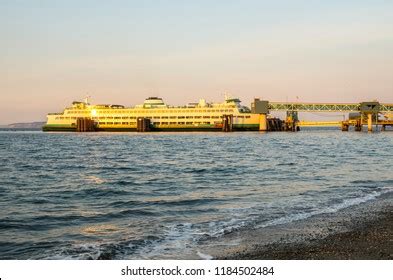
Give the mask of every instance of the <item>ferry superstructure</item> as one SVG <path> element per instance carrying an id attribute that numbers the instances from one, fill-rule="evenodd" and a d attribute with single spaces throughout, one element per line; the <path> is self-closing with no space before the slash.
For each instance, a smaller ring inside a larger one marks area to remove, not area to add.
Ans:
<path id="1" fill-rule="evenodd" d="M 62 113 L 51 113 L 47 115 L 47 122 L 43 129 L 45 131 L 76 131 L 78 123 L 78 119 L 88 119 L 94 122 L 94 130 L 99 131 L 136 131 L 138 118 L 149 119 L 150 125 L 152 131 L 211 130 L 221 130 L 224 122 L 223 116 L 230 116 L 233 130 L 266 130 L 266 115 L 252 113 L 248 107 L 242 106 L 239 98 L 227 98 L 221 103 L 209 103 L 202 99 L 197 103 L 190 103 L 184 106 L 175 107 L 166 105 L 161 97 L 150 97 L 145 100 L 143 104 L 132 107 L 127 107 L 120 105 L 91 105 L 87 99 L 83 102 L 73 102 L 71 107 L 65 108 Z"/>

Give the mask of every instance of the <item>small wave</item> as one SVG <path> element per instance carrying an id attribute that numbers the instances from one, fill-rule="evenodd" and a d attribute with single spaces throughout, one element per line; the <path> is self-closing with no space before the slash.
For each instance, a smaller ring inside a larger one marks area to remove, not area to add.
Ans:
<path id="1" fill-rule="evenodd" d="M 143 238 L 145 239 L 124 240 L 116 242 L 109 242 L 105 243 L 99 242 L 94 242 L 74 244 L 63 244 L 63 246 L 47 251 L 44 258 L 52 260 L 104 260 L 129 258 L 130 255 L 134 256 L 135 251 L 141 248 L 148 246 L 157 240 L 157 236 L 148 235 Z"/>
<path id="2" fill-rule="evenodd" d="M 278 163 L 277 166 L 292 166 L 296 165 L 296 163 L 290 162 L 286 163 Z"/>
<path id="3" fill-rule="evenodd" d="M 138 184 L 136 182 L 132 180 L 127 180 L 123 179 L 121 180 L 117 180 L 110 182 L 111 185 L 116 186 L 133 186 Z"/>
<path id="4" fill-rule="evenodd" d="M 124 190 L 120 190 L 108 188 L 101 188 L 103 189 L 97 188 L 88 188 L 83 190 L 78 194 L 74 194 L 76 195 L 80 195 L 79 194 L 91 196 L 98 197 L 116 195 L 123 195 L 128 194 L 128 192 Z"/>
<path id="5" fill-rule="evenodd" d="M 106 181 L 103 179 L 96 176 L 89 176 L 85 177 L 85 180 L 88 182 L 100 185 L 101 184 L 105 183 Z"/>
<path id="6" fill-rule="evenodd" d="M 384 194 L 392 192 L 393 190 L 386 190 L 379 192 L 374 192 L 366 195 L 362 197 L 347 199 L 342 202 L 320 210 L 309 212 L 295 214 L 283 217 L 274 220 L 268 221 L 256 227 L 261 228 L 265 227 L 278 225 L 285 224 L 292 222 L 309 218 L 316 215 L 334 213 L 340 210 L 361 204 L 374 199 Z"/>
<path id="7" fill-rule="evenodd" d="M 201 259 L 206 260 L 212 260 L 213 258 L 213 256 L 206 254 L 202 253 L 198 251 L 197 254 Z"/>
<path id="8" fill-rule="evenodd" d="M 376 181 L 372 180 L 354 180 L 349 183 L 356 184 L 375 184 Z"/>
<path id="9" fill-rule="evenodd" d="M 118 231 L 118 228 L 116 226 L 108 224 L 104 224 L 102 225 L 92 225 L 82 228 L 81 232 L 84 234 L 93 235 L 100 234 L 104 234 L 113 232 Z"/>
<path id="10" fill-rule="evenodd" d="M 138 209 L 130 209 L 128 210 L 124 210 L 117 213 L 114 213 L 114 215 L 119 216 L 157 216 L 158 214 L 157 212 L 148 210 Z"/>
<path id="11" fill-rule="evenodd" d="M 192 206 L 199 205 L 208 204 L 212 202 L 217 202 L 222 200 L 223 199 L 205 198 L 196 199 L 192 199 L 174 200 L 170 201 L 168 200 L 164 200 L 153 202 L 158 205 L 178 206 Z"/>
<path id="12" fill-rule="evenodd" d="M 127 201 L 117 201 L 111 202 L 107 204 L 108 207 L 119 208 L 133 206 L 139 206 L 145 204 L 144 202 L 133 200 L 129 200 Z"/>

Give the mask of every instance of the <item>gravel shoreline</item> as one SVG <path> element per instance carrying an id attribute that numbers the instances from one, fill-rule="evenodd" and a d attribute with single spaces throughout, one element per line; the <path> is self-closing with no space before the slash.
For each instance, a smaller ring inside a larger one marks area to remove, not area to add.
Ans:
<path id="1" fill-rule="evenodd" d="M 213 255 L 218 259 L 260 259 L 295 260 L 310 259 L 325 260 L 329 259 L 340 260 L 393 260 L 393 194 L 389 193 L 371 201 L 333 213 L 322 215 L 287 225 L 269 228 L 257 229 L 249 234 L 240 232 L 224 238 L 229 240 L 240 239 L 240 244 Z M 266 242 L 267 237 L 275 235 L 275 239 L 270 239 Z"/>

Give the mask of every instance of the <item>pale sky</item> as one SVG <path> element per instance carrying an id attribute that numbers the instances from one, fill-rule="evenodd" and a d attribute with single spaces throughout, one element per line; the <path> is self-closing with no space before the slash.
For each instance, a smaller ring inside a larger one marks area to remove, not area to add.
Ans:
<path id="1" fill-rule="evenodd" d="M 305 102 L 356 102 L 372 100 L 393 103 L 393 1 L 370 0 L 336 1 L 289 0 L 285 1 L 240 0 L 236 1 L 221 0 L 113 1 L 34 1 L 0 0 L 0 124 L 29 121 L 44 121 L 47 112 L 59 112 L 73 101 L 83 99 L 87 92 L 92 98 L 92 103 L 122 104 L 128 106 L 142 103 L 147 96 L 159 96 L 172 105 L 179 105 L 205 98 L 210 101 L 222 101 L 225 92 L 238 97 L 248 106 L 255 96 L 272 101 L 296 101 L 296 97 Z"/>

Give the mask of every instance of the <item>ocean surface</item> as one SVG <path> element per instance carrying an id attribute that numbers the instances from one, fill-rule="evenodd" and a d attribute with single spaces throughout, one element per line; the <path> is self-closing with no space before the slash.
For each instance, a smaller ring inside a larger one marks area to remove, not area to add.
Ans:
<path id="1" fill-rule="evenodd" d="M 45 133 L 38 131 L 20 131 L 0 130 L 0 259 L 167 259 L 198 258 L 204 254 L 199 249 L 202 244 L 214 244 L 221 236 L 234 231 L 251 231 L 257 228 L 286 224 L 320 214 L 333 212 L 375 199 L 381 195 L 393 191 L 393 132 L 371 133 L 344 132 L 328 129 L 324 130 L 307 130 L 296 133 L 266 133 L 250 132 L 228 133 L 71 133 Z"/>

